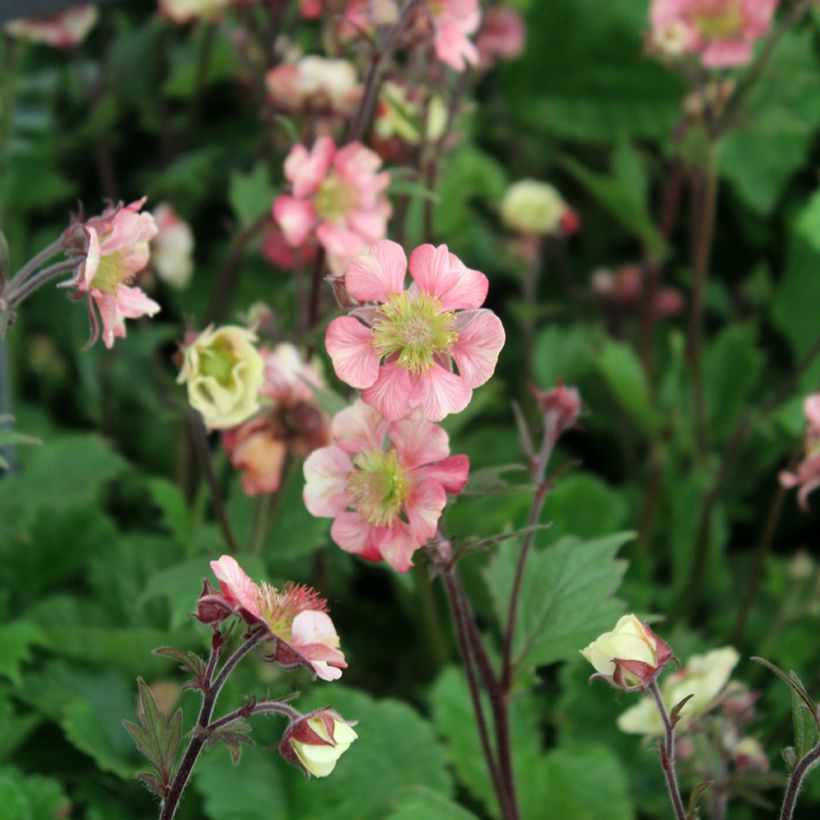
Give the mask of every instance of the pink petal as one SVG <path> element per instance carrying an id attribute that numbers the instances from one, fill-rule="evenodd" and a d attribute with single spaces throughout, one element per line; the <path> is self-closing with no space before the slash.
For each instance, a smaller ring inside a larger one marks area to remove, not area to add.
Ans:
<path id="1" fill-rule="evenodd" d="M 410 532 L 414 538 L 419 544 L 423 544 L 435 535 L 438 522 L 446 503 L 446 494 L 444 489 L 438 481 L 428 478 L 418 483 L 411 491 L 407 501 L 406 508 Z"/>
<path id="2" fill-rule="evenodd" d="M 133 319 L 138 318 L 144 315 L 153 316 L 160 311 L 160 307 L 156 302 L 152 300 L 138 287 L 130 287 L 120 284 L 117 287 L 115 296 L 118 308 L 124 317 Z"/>
<path id="3" fill-rule="evenodd" d="M 307 240 L 314 224 L 315 213 L 312 203 L 307 200 L 281 194 L 275 201 L 273 207 L 273 216 L 279 225 L 286 242 L 292 247 L 302 246 Z"/>
<path id="4" fill-rule="evenodd" d="M 415 248 L 410 258 L 410 273 L 419 288 L 437 298 L 445 310 L 468 309 L 475 309 L 481 306 L 486 298 L 489 284 L 486 276 L 480 272 L 467 268 L 454 254 L 450 254 L 446 245 L 434 246 L 427 244 Z"/>
<path id="5" fill-rule="evenodd" d="M 225 597 L 229 602 L 239 606 L 253 616 L 259 619 L 260 615 L 257 605 L 258 588 L 251 578 L 245 573 L 234 558 L 229 555 L 222 555 L 219 560 L 210 562 L 210 566 L 214 574 L 220 582 L 220 586 Z"/>
<path id="6" fill-rule="evenodd" d="M 387 221 L 391 212 L 384 213 L 381 209 L 372 211 L 356 211 L 347 215 L 346 221 L 350 229 L 365 242 L 374 242 L 383 240 L 387 232 Z"/>
<path id="7" fill-rule="evenodd" d="M 820 394 L 813 394 L 805 398 L 803 407 L 805 417 L 808 422 L 810 427 L 820 429 Z"/>
<path id="8" fill-rule="evenodd" d="M 316 229 L 316 237 L 329 254 L 342 257 L 351 257 L 361 252 L 366 247 L 366 240 L 361 236 L 345 227 L 329 222 L 322 222 Z"/>
<path id="9" fill-rule="evenodd" d="M 374 243 L 368 253 L 355 257 L 349 264 L 345 272 L 345 285 L 349 293 L 360 302 L 386 302 L 391 294 L 398 293 L 403 290 L 407 264 L 407 260 L 401 245 L 388 240 L 384 240 Z"/>
<path id="10" fill-rule="evenodd" d="M 491 310 L 479 310 L 459 314 L 457 318 L 458 340 L 450 352 L 456 363 L 460 375 L 470 387 L 474 388 L 484 384 L 492 375 L 495 369 L 499 353 L 505 342 L 505 333 L 502 323 Z"/>
<path id="11" fill-rule="evenodd" d="M 449 438 L 443 428 L 420 417 L 401 420 L 390 425 L 388 432 L 389 437 L 396 448 L 401 466 L 405 469 L 409 470 L 438 461 L 447 457 L 449 453 Z"/>
<path id="12" fill-rule="evenodd" d="M 335 144 L 331 138 L 326 136 L 318 138 L 309 153 L 301 144 L 294 146 L 285 161 L 284 167 L 286 178 L 293 183 L 293 193 L 295 197 L 302 198 L 315 192 L 326 176 L 336 152 Z"/>
<path id="13" fill-rule="evenodd" d="M 345 509 L 349 500 L 347 492 L 347 477 L 354 469 L 349 457 L 341 448 L 330 446 L 314 450 L 307 458 L 303 466 L 303 472 L 306 482 L 303 493 L 304 503 L 310 513 L 318 517 L 334 517 Z"/>
<path id="14" fill-rule="evenodd" d="M 87 250 L 85 259 L 81 264 L 78 270 L 76 280 L 73 281 L 81 292 L 88 292 L 99 265 L 101 254 L 99 237 L 96 231 L 93 227 L 86 226 L 85 231 L 88 242 Z"/>
<path id="15" fill-rule="evenodd" d="M 358 399 L 354 404 L 336 414 L 332 421 L 331 430 L 334 441 L 345 452 L 353 454 L 361 451 L 381 448 L 387 425 L 383 420 L 377 410 Z"/>
<path id="16" fill-rule="evenodd" d="M 293 620 L 291 627 L 291 641 L 295 646 L 311 644 L 322 644 L 329 648 L 336 649 L 340 646 L 340 640 L 334 625 L 329 615 L 325 612 L 310 610 L 299 612 Z"/>
<path id="17" fill-rule="evenodd" d="M 700 55 L 705 66 L 709 68 L 733 67 L 747 64 L 752 58 L 752 48 L 750 43 L 726 40 L 709 43 Z"/>
<path id="18" fill-rule="evenodd" d="M 371 528 L 359 513 L 346 511 L 339 514 L 334 521 L 331 530 L 331 536 L 336 544 L 345 551 L 353 554 L 357 554 L 368 560 L 375 561 L 381 560 L 381 553 L 374 547 L 371 537 Z"/>
<path id="19" fill-rule="evenodd" d="M 329 324 L 326 334 L 326 347 L 331 358 L 336 375 L 347 384 L 358 389 L 370 388 L 376 382 L 379 375 L 380 358 L 372 346 L 372 330 L 353 317 L 343 316 L 335 319 Z"/>
<path id="20" fill-rule="evenodd" d="M 448 493 L 457 494 L 461 492 L 467 484 L 469 471 L 469 458 L 465 455 L 459 454 L 430 465 L 424 466 L 414 471 L 414 475 L 421 478 L 429 478 L 438 481 Z"/>
<path id="21" fill-rule="evenodd" d="M 414 385 L 411 403 L 413 407 L 420 407 L 424 417 L 431 421 L 439 421 L 451 413 L 461 412 L 469 403 L 472 396 L 472 389 L 464 379 L 438 365 L 434 365 L 430 369 L 419 375 L 414 377 Z"/>
<path id="22" fill-rule="evenodd" d="M 386 363 L 380 367 L 378 377 L 374 384 L 362 391 L 362 399 L 368 404 L 376 408 L 383 418 L 389 421 L 397 421 L 408 415 L 412 409 L 411 400 L 413 392 L 413 384 L 410 372 L 391 363 Z"/>
<path id="23" fill-rule="evenodd" d="M 422 545 L 412 536 L 407 525 L 400 521 L 389 528 L 379 528 L 385 532 L 379 534 L 379 546 L 382 556 L 387 563 L 399 572 L 407 572 L 412 565 L 412 555 Z"/>

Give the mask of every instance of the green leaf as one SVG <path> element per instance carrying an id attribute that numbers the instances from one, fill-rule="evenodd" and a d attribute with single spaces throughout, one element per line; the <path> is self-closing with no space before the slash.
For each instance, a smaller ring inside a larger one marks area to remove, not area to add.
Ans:
<path id="1" fill-rule="evenodd" d="M 802 757 L 818 743 L 818 724 L 816 716 L 813 716 L 803 699 L 793 689 L 792 694 L 792 711 L 795 745 L 795 750 L 798 757 Z"/>
<path id="2" fill-rule="evenodd" d="M 271 180 L 267 166 L 259 162 L 252 170 L 246 173 L 235 172 L 231 174 L 230 179 L 228 197 L 232 208 L 237 217 L 240 227 L 249 228 L 270 210 L 277 191 Z"/>
<path id="3" fill-rule="evenodd" d="M 141 676 L 137 681 L 139 690 L 137 710 L 139 725 L 123 720 L 123 725 L 133 739 L 138 751 L 156 770 L 163 785 L 167 786 L 170 782 L 182 736 L 182 709 L 177 709 L 172 716 L 168 717 L 160 711 L 153 693 Z"/>
<path id="4" fill-rule="evenodd" d="M 820 253 L 820 188 L 813 195 L 800 213 L 795 221 L 795 230 L 797 234 L 808 242 L 817 253 Z"/>
<path id="5" fill-rule="evenodd" d="M 516 664 L 539 666 L 574 657 L 588 642 L 613 625 L 623 610 L 623 602 L 613 597 L 626 570 L 626 562 L 614 559 L 618 549 L 633 537 L 633 533 L 619 533 L 587 542 L 567 537 L 545 549 L 533 550 L 529 557 L 520 594 L 517 625 L 513 654 Z M 517 557 L 517 550 L 506 549 L 497 551 L 484 573 L 499 621 L 505 628 Z"/>
<path id="6" fill-rule="evenodd" d="M 772 303 L 772 318 L 774 323 L 789 341 L 795 356 L 802 356 L 818 338 L 817 315 L 816 307 L 820 302 L 820 256 L 805 239 L 794 233 L 789 238 L 785 269 Z"/>
<path id="7" fill-rule="evenodd" d="M 476 820 L 476 816 L 448 798 L 423 786 L 414 786 L 399 790 L 396 794 L 396 810 L 387 816 L 387 820 L 420 820 L 420 818 L 435 818 L 435 820 Z"/>
<path id="8" fill-rule="evenodd" d="M 610 216 L 620 223 L 622 227 L 639 239 L 648 254 L 661 259 L 667 252 L 666 244 L 646 206 L 641 200 L 641 192 L 629 187 L 616 176 L 599 174 L 589 170 L 573 158 L 566 156 L 561 159 L 561 164 L 587 191 Z"/>
<path id="9" fill-rule="evenodd" d="M 0 760 L 4 759 L 15 751 L 18 746 L 23 743 L 40 724 L 43 720 L 38 714 L 27 712 L 25 708 L 12 703 L 4 694 L 0 694 Z"/>
<path id="10" fill-rule="evenodd" d="M 606 339 L 596 359 L 596 366 L 620 405 L 638 427 L 646 436 L 650 436 L 661 427 L 663 420 L 652 404 L 644 371 L 633 349 L 624 343 Z"/>
<path id="11" fill-rule="evenodd" d="M 574 536 L 586 539 L 605 535 L 623 529 L 629 518 L 629 509 L 623 494 L 594 474 L 575 472 L 563 476 L 548 493 L 541 519 L 550 524 L 548 541 L 552 542 L 566 536 Z"/>
<path id="12" fill-rule="evenodd" d="M 162 478 L 151 478 L 147 483 L 152 500 L 162 513 L 162 522 L 173 535 L 184 545 L 190 545 L 193 536 L 194 526 L 193 518 L 183 495 L 178 486 L 169 480 Z"/>
<path id="13" fill-rule="evenodd" d="M 46 637 L 43 631 L 35 624 L 28 621 L 19 620 L 12 623 L 0 626 L 0 677 L 7 678 L 16 684 L 20 684 L 22 679 L 22 666 L 33 658 L 33 647 L 43 645 L 46 641 Z"/>
<path id="14" fill-rule="evenodd" d="M 740 125 L 731 131 L 720 144 L 719 167 L 747 206 L 762 215 L 770 215 L 790 177 L 804 166 L 820 120 L 820 73 L 811 30 L 789 32 L 783 37 L 766 69 L 755 82 L 745 104 Z"/>
<path id="15" fill-rule="evenodd" d="M 595 353 L 595 342 L 601 338 L 600 328 L 576 324 L 566 325 L 552 324 L 545 328 L 539 335 L 536 341 L 534 356 L 534 367 L 537 383 L 540 388 L 548 389 L 561 382 L 573 384 L 583 377 L 594 365 Z"/>
<path id="16" fill-rule="evenodd" d="M 71 803 L 58 782 L 53 779 L 21 771 L 9 766 L 0 768 L 0 804 L 3 816 L 9 820 L 42 820 L 46 818 L 69 817 L 71 812 Z"/>

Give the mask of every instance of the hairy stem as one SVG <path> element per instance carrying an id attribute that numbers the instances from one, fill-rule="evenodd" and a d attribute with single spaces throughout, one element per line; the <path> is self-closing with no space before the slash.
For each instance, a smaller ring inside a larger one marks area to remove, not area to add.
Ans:
<path id="1" fill-rule="evenodd" d="M 648 687 L 655 702 L 664 726 L 665 736 L 659 747 L 661 762 L 676 820 L 686 820 L 686 814 L 677 780 L 676 769 L 674 737 L 674 726 L 664 703 L 656 679 Z"/>
<path id="2" fill-rule="evenodd" d="M 224 727 L 240 719 L 259 714 L 268 714 L 272 713 L 281 714 L 287 717 L 291 720 L 295 720 L 301 717 L 301 713 L 281 701 L 262 701 L 250 707 L 246 706 L 239 707 L 220 718 L 208 724 L 207 729 L 210 733 Z"/>
<path id="3" fill-rule="evenodd" d="M 795 810 L 799 793 L 803 780 L 809 772 L 820 760 L 820 742 L 808 752 L 798 761 L 789 778 L 780 815 L 780 820 L 792 820 Z"/>
<path id="4" fill-rule="evenodd" d="M 27 280 L 14 286 L 14 282 L 10 283 L 7 303 L 9 308 L 17 307 L 27 298 L 50 281 L 58 277 L 76 270 L 78 264 L 78 260 L 67 260 L 47 267 L 37 273 Z"/>
<path id="5" fill-rule="evenodd" d="M 18 287 L 40 268 L 43 264 L 51 259 L 55 256 L 62 253 L 64 249 L 64 242 L 62 236 L 54 242 L 50 244 L 38 253 L 14 274 L 8 285 L 9 292 Z"/>

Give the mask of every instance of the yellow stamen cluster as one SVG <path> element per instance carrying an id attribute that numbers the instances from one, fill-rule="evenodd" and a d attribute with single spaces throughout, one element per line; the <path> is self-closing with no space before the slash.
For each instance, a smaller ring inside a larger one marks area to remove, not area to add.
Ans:
<path id="1" fill-rule="evenodd" d="M 316 211 L 321 218 L 330 222 L 340 222 L 344 216 L 355 208 L 358 200 L 358 195 L 354 186 L 331 172 L 321 184 L 315 196 L 314 203 Z"/>
<path id="2" fill-rule="evenodd" d="M 399 464 L 396 451 L 371 450 L 360 453 L 354 457 L 353 462 L 356 469 L 348 478 L 348 487 L 354 507 L 369 525 L 376 526 L 388 526 L 395 521 L 407 500 L 408 486 L 405 473 Z"/>
<path id="3" fill-rule="evenodd" d="M 712 1 L 701 4 L 701 8 L 695 9 L 692 14 L 692 20 L 704 38 L 709 39 L 722 39 L 736 35 L 743 27 L 743 18 L 740 6 L 740 0 L 728 3 L 716 4 Z"/>
<path id="4" fill-rule="evenodd" d="M 433 366 L 437 354 L 448 353 L 458 339 L 455 312 L 442 310 L 440 300 L 424 292 L 412 295 L 407 291 L 392 295 L 388 301 L 377 310 L 373 322 L 373 347 L 381 357 L 396 357 L 396 364 L 418 375 Z"/>

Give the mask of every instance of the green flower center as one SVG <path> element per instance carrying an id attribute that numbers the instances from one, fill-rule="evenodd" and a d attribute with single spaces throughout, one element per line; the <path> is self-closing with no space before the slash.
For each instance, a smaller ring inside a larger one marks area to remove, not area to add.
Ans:
<path id="1" fill-rule="evenodd" d="M 222 336 L 214 341 L 211 345 L 201 351 L 200 371 L 202 375 L 213 378 L 222 386 L 227 388 L 234 383 L 234 370 L 237 360 L 233 346 L 229 340 Z"/>
<path id="2" fill-rule="evenodd" d="M 123 275 L 123 265 L 121 259 L 121 252 L 115 252 L 101 256 L 97 269 L 91 283 L 91 287 L 105 293 L 112 294 L 116 292 L 117 287 L 125 278 Z"/>
<path id="3" fill-rule="evenodd" d="M 315 195 L 314 204 L 317 213 L 322 219 L 332 222 L 340 222 L 346 214 L 355 208 L 358 200 L 358 195 L 355 187 L 350 183 L 343 180 L 331 172 L 322 183 Z"/>
<path id="4" fill-rule="evenodd" d="M 388 301 L 377 310 L 373 322 L 373 347 L 381 357 L 397 356 L 395 363 L 415 374 L 423 373 L 433 366 L 436 354 L 448 353 L 457 340 L 456 317 L 454 311 L 443 311 L 439 300 L 422 291 L 414 298 L 406 291 L 390 296 Z"/>
<path id="5" fill-rule="evenodd" d="M 725 39 L 737 35 L 743 26 L 743 17 L 741 12 L 739 0 L 734 0 L 730 2 L 715 2 L 715 0 L 703 0 L 691 13 L 693 22 L 704 38 L 711 40 Z"/>
<path id="6" fill-rule="evenodd" d="M 405 473 L 399 464 L 396 451 L 371 450 L 357 454 L 352 461 L 357 469 L 348 477 L 348 487 L 354 507 L 371 526 L 388 526 L 396 519 L 407 499 L 408 487 Z"/>

